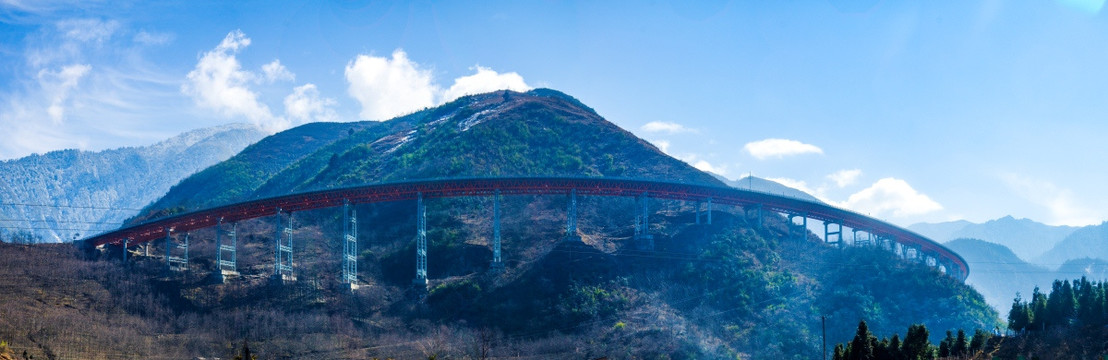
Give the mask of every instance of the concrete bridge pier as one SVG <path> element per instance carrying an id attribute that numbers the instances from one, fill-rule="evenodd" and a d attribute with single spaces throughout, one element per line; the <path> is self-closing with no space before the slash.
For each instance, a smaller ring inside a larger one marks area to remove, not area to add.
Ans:
<path id="1" fill-rule="evenodd" d="M 635 226 L 634 246 L 636 250 L 647 251 L 654 251 L 654 238 L 649 232 L 649 224 L 648 220 L 649 216 L 649 212 L 648 203 L 649 199 L 648 194 L 644 192 L 639 198 L 641 205 L 641 212 L 637 219 Z"/>
<path id="2" fill-rule="evenodd" d="M 577 232 L 577 199 L 576 190 L 575 188 L 570 191 L 567 209 L 567 221 L 565 242 L 573 243 L 576 244 L 583 243 L 581 236 Z"/>
<path id="3" fill-rule="evenodd" d="M 789 237 L 798 240 L 805 240 L 807 237 L 807 218 L 805 215 L 797 214 L 788 214 L 789 232 Z M 796 222 L 795 218 L 800 218 L 802 222 L 798 223 Z"/>
<path id="4" fill-rule="evenodd" d="M 829 244 L 836 245 L 842 247 L 843 243 L 842 230 L 842 224 L 838 223 L 825 221 L 824 223 L 825 231 L 824 241 Z"/>
<path id="5" fill-rule="evenodd" d="M 295 281 L 296 277 L 293 271 L 293 254 L 292 235 L 293 231 L 292 227 L 293 217 L 291 212 L 289 212 L 289 218 L 286 224 L 282 225 L 283 216 L 282 209 L 278 208 L 276 216 L 275 251 L 275 263 L 273 279 L 280 282 Z"/>
<path id="6" fill-rule="evenodd" d="M 232 227 L 228 234 L 230 244 L 224 244 L 222 240 L 223 226 L 223 218 L 220 218 L 216 227 L 216 250 L 217 254 L 216 261 L 216 268 L 213 272 L 212 277 L 217 283 L 225 283 L 228 276 L 237 276 L 237 223 L 232 223 Z"/>
<path id="7" fill-rule="evenodd" d="M 417 223 L 416 246 L 416 275 L 413 284 L 414 288 L 422 295 L 426 293 L 428 284 L 427 273 L 427 250 L 426 227 L 426 209 L 423 200 L 422 193 L 417 193 Z"/>
<path id="8" fill-rule="evenodd" d="M 490 271 L 494 273 L 502 273 L 505 267 L 501 257 L 501 225 L 500 194 L 500 190 L 496 189 L 494 194 L 493 211 L 493 231 L 492 244 L 493 258 L 490 264 Z"/>
<path id="9" fill-rule="evenodd" d="M 165 229 L 166 236 L 165 240 L 166 254 L 166 273 L 188 271 L 189 267 L 188 246 L 189 248 L 189 234 L 186 232 L 182 243 L 175 243 L 172 233 L 174 229 L 170 228 Z M 173 256 L 173 249 L 183 250 L 181 256 Z"/>
<path id="10" fill-rule="evenodd" d="M 345 198 L 343 202 L 344 226 L 342 264 L 342 279 L 343 283 L 349 284 L 351 291 L 358 289 L 357 278 L 357 228 L 356 211 L 353 205 Z"/>

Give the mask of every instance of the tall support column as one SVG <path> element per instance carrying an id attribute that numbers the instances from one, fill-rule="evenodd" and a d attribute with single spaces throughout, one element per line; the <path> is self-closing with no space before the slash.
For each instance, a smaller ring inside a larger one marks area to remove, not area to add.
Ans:
<path id="1" fill-rule="evenodd" d="M 842 246 L 842 225 L 838 223 L 830 222 L 824 222 L 825 230 L 825 235 L 824 239 L 826 243 Z"/>
<path id="2" fill-rule="evenodd" d="M 790 238 L 794 236 L 796 240 L 805 240 L 807 236 L 807 217 L 804 215 L 788 214 Z M 796 223 L 795 218 L 801 218 L 801 223 Z"/>
<path id="3" fill-rule="evenodd" d="M 648 195 L 645 191 L 639 198 L 641 205 L 639 220 L 636 225 L 637 229 L 635 239 L 634 237 L 636 250 L 653 251 L 654 249 L 654 241 L 653 237 L 649 232 L 649 209 L 648 205 L 649 199 Z"/>
<path id="4" fill-rule="evenodd" d="M 571 189 L 569 202 L 567 210 L 567 217 L 566 236 L 565 241 L 572 242 L 582 242 L 581 238 L 577 233 L 577 202 L 576 189 Z"/>
<path id="5" fill-rule="evenodd" d="M 232 228 L 228 233 L 229 244 L 224 244 L 222 240 L 223 228 L 223 218 L 220 218 L 216 228 L 217 257 L 216 268 L 213 274 L 213 278 L 217 281 L 221 283 L 226 281 L 226 276 L 237 275 L 237 224 L 232 223 Z"/>
<path id="6" fill-rule="evenodd" d="M 286 225 L 282 225 L 282 209 L 278 208 L 277 215 L 277 224 L 275 238 L 276 242 L 275 255 L 274 280 L 291 281 L 296 280 L 293 270 L 293 257 L 292 234 L 293 219 L 291 211 L 289 214 L 289 218 Z"/>
<path id="7" fill-rule="evenodd" d="M 700 226 L 701 222 L 701 201 L 697 200 L 695 207 L 695 224 Z"/>
<path id="8" fill-rule="evenodd" d="M 122 259 L 124 263 L 126 263 L 128 254 L 127 252 L 128 242 L 131 238 L 124 238 L 123 240 L 122 253 Z"/>
<path id="9" fill-rule="evenodd" d="M 187 271 L 189 262 L 188 254 L 189 240 L 189 233 L 184 233 L 184 239 L 182 243 L 175 243 L 172 235 L 173 229 L 171 228 L 165 228 L 166 237 L 165 241 L 166 251 L 166 272 L 177 271 Z M 177 249 L 181 250 L 181 256 L 173 256 L 173 249 Z"/>
<path id="10" fill-rule="evenodd" d="M 707 217 L 706 221 L 708 225 L 712 225 L 712 198 L 710 197 L 708 198 L 707 199 Z"/>
<path id="11" fill-rule="evenodd" d="M 427 283 L 427 250 L 426 227 L 426 210 L 423 201 L 422 193 L 417 193 L 417 225 L 416 248 L 416 276 L 412 283 L 418 287 L 421 286 L 425 290 Z"/>
<path id="12" fill-rule="evenodd" d="M 500 220 L 501 216 L 500 203 L 500 190 L 498 189 L 494 192 L 493 215 L 493 237 L 492 242 L 493 258 L 489 268 L 494 272 L 498 272 L 503 271 L 504 267 L 501 256 L 501 224 Z"/>
<path id="13" fill-rule="evenodd" d="M 342 278 L 343 282 L 349 284 L 352 290 L 357 288 L 357 230 L 356 209 L 350 204 L 349 200 L 344 199 L 343 212 L 344 216 L 343 255 L 343 271 Z"/>

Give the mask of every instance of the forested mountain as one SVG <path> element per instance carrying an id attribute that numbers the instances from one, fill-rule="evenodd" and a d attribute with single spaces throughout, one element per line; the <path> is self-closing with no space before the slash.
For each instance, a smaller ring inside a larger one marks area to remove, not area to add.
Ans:
<path id="1" fill-rule="evenodd" d="M 655 251 L 637 251 L 632 247 L 637 204 L 632 198 L 581 197 L 578 201 L 578 232 L 584 243 L 564 242 L 567 198 L 559 196 L 506 196 L 501 200 L 504 271 L 489 271 L 492 199 L 479 197 L 426 200 L 429 286 L 422 302 L 412 285 L 415 263 L 415 201 L 357 205 L 359 289 L 353 292 L 338 282 L 343 216 L 338 208 L 293 213 L 296 282 L 273 284 L 273 219 L 259 219 L 237 223 L 239 275 L 224 284 L 212 284 L 207 277 L 214 269 L 213 229 L 191 233 L 191 273 L 164 277 L 164 259 L 133 250 L 127 270 L 115 260 L 96 261 L 97 272 L 75 271 L 105 290 L 50 288 L 40 293 L 127 294 L 113 280 L 149 297 L 119 300 L 127 325 L 105 325 L 104 334 L 48 333 L 32 338 L 39 343 L 85 341 L 125 350 L 131 344 L 149 344 L 129 353 L 169 355 L 173 357 L 230 357 L 229 341 L 245 339 L 265 358 L 441 358 L 530 356 L 561 358 L 819 358 L 820 316 L 828 316 L 828 342 L 847 341 L 862 318 L 876 334 L 890 334 L 921 322 L 934 329 L 991 329 L 1000 323 L 997 315 L 973 289 L 923 264 L 903 261 L 888 252 L 872 248 L 832 248 L 815 237 L 791 238 L 784 218 L 768 213 L 762 228 L 740 208 L 716 206 L 712 224 L 695 225 L 693 203 L 650 200 L 649 232 L 654 236 Z M 142 213 L 144 219 L 236 201 L 301 191 L 399 180 L 472 176 L 618 176 L 724 185 L 715 178 L 665 154 L 647 142 L 610 123 L 573 98 L 553 90 L 541 89 L 523 93 L 504 91 L 463 97 L 453 102 L 388 121 L 304 126 L 262 140 L 234 158 L 187 178 Z M 50 309 L 94 319 L 101 310 L 80 312 L 60 305 Z M 0 337 L 31 342 L 23 333 L 0 326 Z M 101 272 L 134 274 L 121 279 L 101 280 Z M 5 316 L 30 319 L 36 312 L 19 310 Z"/>
<path id="2" fill-rule="evenodd" d="M 773 181 L 752 176 L 747 176 L 734 181 L 723 179 L 726 184 L 734 188 L 750 190 L 785 196 L 816 202 L 822 202 L 817 198 L 803 191 L 789 187 Z"/>
<path id="3" fill-rule="evenodd" d="M 1058 266 L 1070 260 L 1089 258 L 1095 258 L 1103 260 L 1108 260 L 1108 223 L 1101 223 L 1103 224 L 1083 227 L 1074 231 L 1068 236 L 1047 252 L 1036 259 L 1036 261 L 1053 266 Z"/>
<path id="4" fill-rule="evenodd" d="M 265 135 L 253 126 L 234 124 L 188 132 L 150 146 L 122 148 L 95 152 L 72 150 L 65 150 L 0 162 L 0 237 L 7 241 L 40 241 L 51 242 L 68 241 L 118 227 L 123 220 L 137 213 L 137 209 L 162 196 L 170 187 L 189 175 L 226 159 Z"/>
<path id="5" fill-rule="evenodd" d="M 1010 215 L 1002 218 L 980 224 L 958 221 L 936 224 L 913 224 L 909 229 L 941 242 L 962 238 L 980 239 L 991 243 L 1004 245 L 1022 259 L 1026 261 L 1037 262 L 1038 258 L 1075 231 L 1077 227 L 1063 226 L 1053 226 L 1040 223 L 1027 219 L 1016 219 Z"/>

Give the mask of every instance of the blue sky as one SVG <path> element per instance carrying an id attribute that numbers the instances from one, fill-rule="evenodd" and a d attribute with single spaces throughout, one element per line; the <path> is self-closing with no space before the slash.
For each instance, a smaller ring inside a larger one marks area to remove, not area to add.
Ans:
<path id="1" fill-rule="evenodd" d="M 462 94 L 505 88 L 551 87 L 579 98 L 609 120 L 650 141 L 677 158 L 735 180 L 750 173 L 805 189 L 830 202 L 900 224 L 961 219 L 979 222 L 1010 214 L 1052 224 L 1091 225 L 1108 219 L 1108 144 L 1108 21 L 1102 11 L 1103 1 L 810 1 L 788 2 L 696 1 L 608 2 L 580 1 L 429 2 L 353 4 L 348 2 L 76 2 L 0 0 L 0 160 L 65 148 L 98 149 L 149 144 L 187 130 L 233 122 L 248 122 L 275 131 L 306 122 L 381 119 L 441 103 Z"/>

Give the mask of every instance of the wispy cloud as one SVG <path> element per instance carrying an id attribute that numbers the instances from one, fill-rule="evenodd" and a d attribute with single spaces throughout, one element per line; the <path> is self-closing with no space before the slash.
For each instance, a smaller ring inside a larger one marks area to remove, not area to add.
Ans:
<path id="1" fill-rule="evenodd" d="M 133 38 L 134 42 L 145 45 L 165 45 L 171 43 L 175 37 L 172 33 L 155 33 L 144 31 L 138 31 Z"/>
<path id="2" fill-rule="evenodd" d="M 307 84 L 295 88 L 293 92 L 284 98 L 284 103 L 286 116 L 296 123 L 303 123 L 315 121 L 338 121 L 338 116 L 332 108 L 337 102 L 332 99 L 321 97 L 314 84 Z"/>
<path id="3" fill-rule="evenodd" d="M 772 138 L 748 143 L 744 147 L 744 151 L 759 160 L 763 160 L 771 158 L 782 158 L 786 156 L 790 156 L 806 154 L 823 154 L 823 150 L 814 145 L 804 143 L 794 140 Z"/>
<path id="4" fill-rule="evenodd" d="M 850 170 L 841 170 L 831 174 L 827 175 L 827 179 L 831 180 L 837 187 L 842 188 L 855 184 L 863 172 L 859 169 L 852 169 Z"/>
<path id="5" fill-rule="evenodd" d="M 684 133 L 697 132 L 693 129 L 687 128 L 680 124 L 669 122 L 653 121 L 646 124 L 640 128 L 644 131 L 654 133 L 667 133 L 671 134 Z"/>
<path id="6" fill-rule="evenodd" d="M 1051 182 L 1013 173 L 1000 174 L 1002 180 L 1014 193 L 1028 201 L 1044 208 L 1050 213 L 1051 219 L 1047 222 L 1053 225 L 1062 225 L 1081 226 L 1097 224 L 1103 220 L 1102 212 L 1083 205 L 1071 190 L 1060 187 Z"/>
<path id="7" fill-rule="evenodd" d="M 531 89 L 519 74 L 513 72 L 507 73 L 500 73 L 488 68 L 476 66 L 474 74 L 456 78 L 451 86 L 445 89 L 436 84 L 431 70 L 411 60 L 402 49 L 396 49 L 389 58 L 370 55 L 360 55 L 348 63 L 345 69 L 345 75 L 348 85 L 348 94 L 359 102 L 362 108 L 360 115 L 364 119 L 383 120 L 447 102 L 465 95 L 482 93 L 505 89 L 523 91 Z"/>

